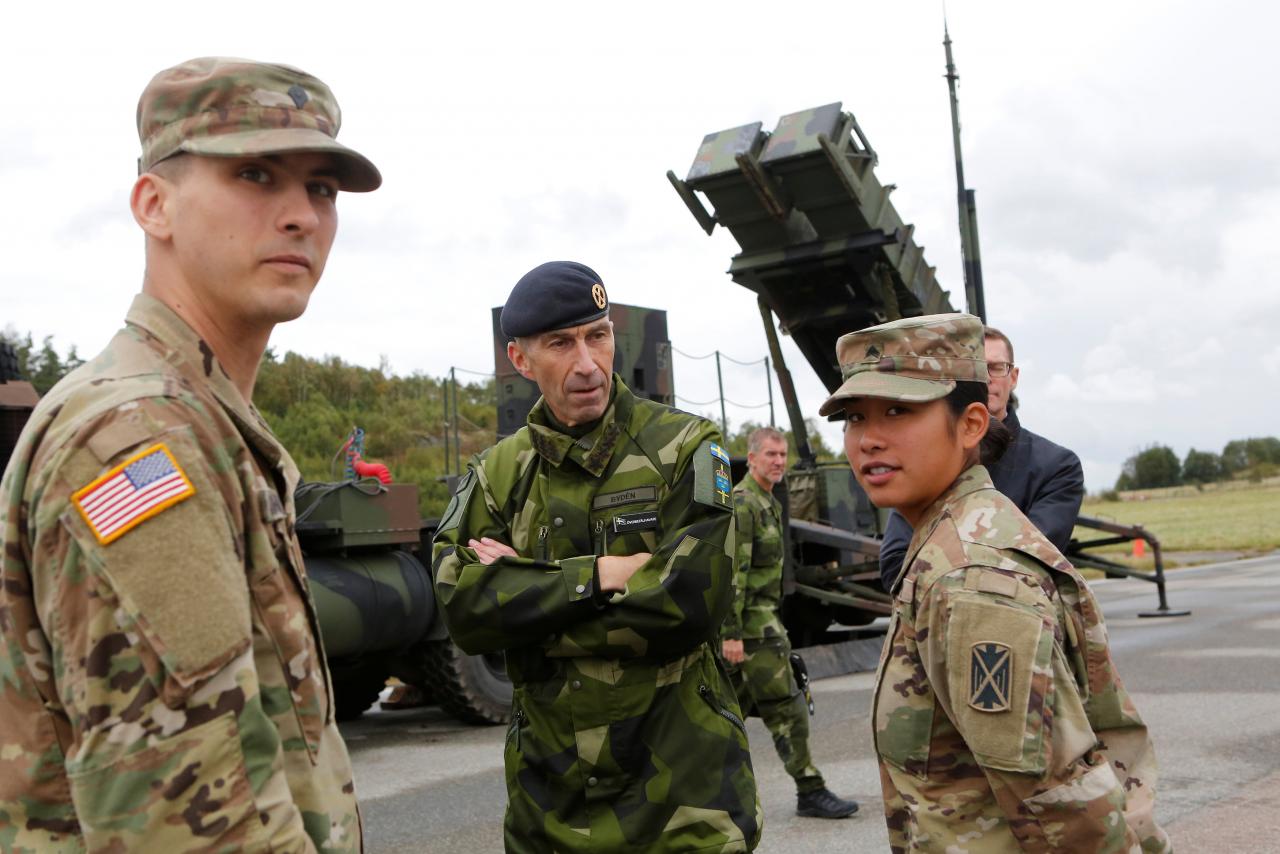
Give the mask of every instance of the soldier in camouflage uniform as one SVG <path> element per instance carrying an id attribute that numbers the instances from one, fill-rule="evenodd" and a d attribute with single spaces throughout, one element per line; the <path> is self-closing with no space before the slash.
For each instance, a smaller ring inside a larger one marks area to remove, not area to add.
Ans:
<path id="1" fill-rule="evenodd" d="M 142 95 L 137 116 L 143 151 L 130 205 L 147 238 L 144 286 L 106 350 L 58 383 L 33 413 L 5 473 L 0 499 L 4 522 L 0 625 L 0 847 L 4 851 L 361 851 L 362 839 L 348 756 L 333 719 L 331 690 L 293 526 L 297 468 L 250 402 L 256 370 L 274 324 L 300 315 L 322 271 L 336 228 L 337 190 L 372 191 L 381 181 L 372 163 L 337 143 L 339 108 L 324 83 L 295 69 L 240 60 L 200 59 L 159 73 Z"/>
<path id="2" fill-rule="evenodd" d="M 635 396 L 611 370 L 614 350 L 607 295 L 599 276 L 581 264 L 555 261 L 533 269 L 516 284 L 500 318 L 515 369 L 537 383 L 542 394 L 521 430 L 472 460 L 440 525 L 434 548 L 435 588 L 453 640 L 468 653 L 504 651 L 514 689 L 513 716 L 505 747 L 508 802 L 504 832 L 507 852 L 740 852 L 754 849 L 763 825 L 743 722 L 731 688 L 711 646 L 731 602 L 733 535 L 728 459 L 712 423 Z"/>
<path id="3" fill-rule="evenodd" d="M 824 416 L 844 411 L 846 452 L 857 479 L 877 506 L 896 508 L 915 529 L 903 568 L 893 587 L 894 611 L 877 678 L 872 715 L 892 851 L 1168 852 L 1172 846 L 1154 819 L 1155 760 L 1146 727 L 1115 671 L 1099 606 L 1082 577 L 1006 497 L 994 489 L 983 462 L 997 460 L 1010 436 L 988 414 L 982 324 L 975 316 L 952 314 L 902 320 L 842 336 L 836 347 L 845 382 L 820 410 Z"/>
<path id="4" fill-rule="evenodd" d="M 754 706 L 773 737 L 775 749 L 797 786 L 797 813 L 805 817 L 840 818 L 851 815 L 859 809 L 856 802 L 839 798 L 826 787 L 822 776 L 813 763 L 809 748 L 808 708 L 792 671 L 789 642 L 780 618 L 783 575 L 783 525 L 781 504 L 771 492 L 785 474 L 787 451 L 786 437 L 774 428 L 764 427 L 753 431 L 748 440 L 748 474 L 733 488 L 737 549 L 734 604 L 722 630 L 722 654 L 743 710 Z"/>

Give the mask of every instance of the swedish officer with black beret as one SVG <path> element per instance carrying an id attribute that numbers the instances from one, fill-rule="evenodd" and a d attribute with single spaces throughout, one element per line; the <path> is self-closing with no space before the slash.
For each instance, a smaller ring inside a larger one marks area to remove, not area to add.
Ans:
<path id="1" fill-rule="evenodd" d="M 514 691 L 513 719 L 504 750 L 509 802 L 504 832 L 507 852 L 750 851 L 759 843 L 762 818 L 741 712 L 712 646 L 731 603 L 734 549 L 729 461 L 714 423 L 638 397 L 613 373 L 614 339 L 607 291 L 601 277 L 583 263 L 556 261 L 539 265 L 516 282 L 500 319 L 513 367 L 540 387 L 541 396 L 522 429 L 471 460 L 435 538 L 433 567 L 437 594 L 453 640 L 467 653 L 504 652 Z"/>

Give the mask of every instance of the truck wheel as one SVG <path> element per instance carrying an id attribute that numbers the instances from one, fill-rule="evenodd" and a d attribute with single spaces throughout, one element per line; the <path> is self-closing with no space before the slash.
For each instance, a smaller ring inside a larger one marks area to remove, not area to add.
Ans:
<path id="1" fill-rule="evenodd" d="M 501 653 L 486 655 L 466 655 L 448 640 L 425 643 L 426 687 L 444 710 L 463 722 L 479 724 L 509 723 L 513 690 L 505 670 L 504 658 Z"/>
<path id="2" fill-rule="evenodd" d="M 354 671 L 344 675 L 332 674 L 334 697 L 334 713 L 337 721 L 344 722 L 358 719 L 378 698 L 386 683 L 386 677 L 379 669 L 371 672 Z"/>

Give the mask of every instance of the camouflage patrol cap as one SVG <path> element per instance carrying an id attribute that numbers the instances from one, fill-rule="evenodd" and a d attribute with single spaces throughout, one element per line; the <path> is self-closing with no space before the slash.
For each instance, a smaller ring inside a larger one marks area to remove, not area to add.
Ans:
<path id="1" fill-rule="evenodd" d="M 157 73 L 141 95 L 137 110 L 137 125 L 142 148 L 138 172 L 145 172 L 161 161 L 180 152 L 209 156 L 269 155 L 290 152 L 327 152 L 335 156 L 341 190 L 359 192 L 375 190 L 382 182 L 379 171 L 366 157 L 335 141 L 341 122 L 340 108 L 330 89 L 321 80 L 290 66 L 223 57 L 197 58 Z"/>
<path id="2" fill-rule="evenodd" d="M 841 409 L 843 401 L 854 398 L 869 397 L 915 402 L 925 402 L 943 398 L 954 389 L 957 381 L 989 382 L 983 340 L 983 323 L 977 317 L 960 312 L 901 319 L 844 335 L 837 340 L 836 351 L 844 382 L 821 406 L 818 414 L 827 416 Z"/>
<path id="3" fill-rule="evenodd" d="M 608 295 L 598 274 L 584 264 L 568 261 L 555 261 L 542 264 L 529 271 L 514 286 L 501 312 L 500 321 L 503 334 L 512 339 L 585 324 L 606 316 L 609 310 Z"/>

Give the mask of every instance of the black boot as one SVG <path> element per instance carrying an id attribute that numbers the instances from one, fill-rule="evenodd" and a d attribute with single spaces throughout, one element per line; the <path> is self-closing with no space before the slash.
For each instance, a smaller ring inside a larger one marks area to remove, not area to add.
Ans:
<path id="1" fill-rule="evenodd" d="M 825 787 L 809 792 L 799 793 L 797 797 L 797 815 L 804 816 L 834 819 L 847 817 L 857 812 L 859 807 L 856 801 L 842 799 Z"/>

